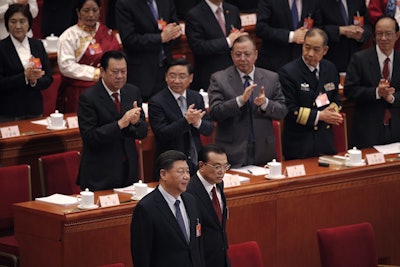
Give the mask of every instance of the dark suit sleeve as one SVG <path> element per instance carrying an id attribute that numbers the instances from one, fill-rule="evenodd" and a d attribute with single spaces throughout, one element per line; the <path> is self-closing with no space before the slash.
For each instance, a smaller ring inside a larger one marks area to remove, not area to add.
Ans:
<path id="1" fill-rule="evenodd" d="M 137 21 L 141 19 L 146 20 L 148 18 L 143 16 L 143 10 L 136 10 L 138 5 L 134 5 L 131 1 L 122 0 L 118 0 L 116 4 L 116 23 L 125 49 L 142 52 L 149 51 L 159 51 L 161 44 L 161 32 L 147 31 L 139 32 L 139 25 L 137 25 Z M 142 24 L 149 24 L 150 29 L 152 21 L 141 21 Z"/>
<path id="2" fill-rule="evenodd" d="M 285 104 L 285 98 L 282 92 L 282 87 L 280 82 L 279 81 L 279 77 L 278 75 L 270 76 L 267 76 L 269 81 L 272 85 L 273 86 L 266 86 L 264 90 L 266 90 L 265 94 L 268 99 L 268 104 L 265 111 L 260 110 L 262 114 L 266 117 L 273 118 L 271 119 L 279 120 L 283 119 L 286 115 L 288 111 Z"/>
<path id="3" fill-rule="evenodd" d="M 276 16 L 282 16 L 285 14 L 282 12 L 278 14 L 275 14 L 276 11 L 273 10 L 273 3 L 268 0 L 259 0 L 258 14 L 257 18 L 256 29 L 256 35 L 265 41 L 283 44 L 287 44 L 289 41 L 289 36 L 290 30 L 283 28 L 279 28 L 271 26 L 273 17 Z"/>
<path id="4" fill-rule="evenodd" d="M 144 206 L 138 203 L 135 208 L 133 213 L 133 217 L 131 225 L 131 252 L 134 266 L 149 267 L 151 262 L 152 245 L 153 237 L 153 223 L 147 211 Z"/>

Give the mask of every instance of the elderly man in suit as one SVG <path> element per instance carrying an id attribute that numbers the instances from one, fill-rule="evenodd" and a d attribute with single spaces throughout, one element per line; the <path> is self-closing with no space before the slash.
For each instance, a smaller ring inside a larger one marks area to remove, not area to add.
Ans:
<path id="1" fill-rule="evenodd" d="M 301 45 L 304 40 L 304 36 L 310 23 L 305 23 L 306 19 L 313 19 L 313 26 L 322 26 L 322 21 L 319 6 L 323 1 L 317 0 L 259 0 L 259 4 L 256 28 L 256 35 L 263 40 L 262 45 L 257 62 L 257 66 L 274 71 L 278 71 L 282 66 L 295 59 L 301 56 Z"/>
<path id="2" fill-rule="evenodd" d="M 388 16 L 384 16 L 378 19 L 375 28 L 375 35 L 376 45 L 366 50 L 361 51 L 353 55 L 348 67 L 344 90 L 345 96 L 354 101 L 356 105 L 353 116 L 353 120 L 350 144 L 359 148 L 366 148 L 375 145 L 381 145 L 400 141 L 400 53 L 394 49 L 395 44 L 399 37 L 399 27 L 395 19 Z"/>
<path id="3" fill-rule="evenodd" d="M 283 140 L 283 152 L 286 160 L 291 159 L 313 157 L 323 154 L 335 154 L 334 141 L 332 126 L 342 123 L 343 119 L 339 112 L 340 108 L 340 103 L 338 90 L 339 76 L 334 64 L 322 58 L 328 52 L 328 38 L 326 34 L 323 30 L 316 28 L 312 28 L 306 34 L 303 45 L 303 56 L 289 63 L 282 68 L 279 73 L 287 108 L 289 112 L 284 121 Z"/>
<path id="4" fill-rule="evenodd" d="M 116 4 L 116 24 L 120 34 L 123 46 L 128 58 L 128 82 L 134 84 L 140 88 L 143 101 L 147 102 L 149 98 L 161 90 L 165 85 L 164 77 L 167 65 L 171 59 L 171 54 L 169 46 L 171 41 L 180 37 L 182 33 L 181 27 L 178 25 L 178 21 L 173 0 L 119 0 Z"/>
<path id="5" fill-rule="evenodd" d="M 190 193 L 196 198 L 197 204 L 202 220 L 202 236 L 205 260 L 206 267 L 230 267 L 227 255 L 228 244 L 226 232 L 227 208 L 225 195 L 223 189 L 223 178 L 226 171 L 230 168 L 230 164 L 228 163 L 227 156 L 224 149 L 214 144 L 207 144 L 199 153 L 199 171 L 191 178 L 186 191 Z"/>
<path id="6" fill-rule="evenodd" d="M 185 192 L 190 179 L 189 170 L 186 157 L 182 152 L 171 150 L 163 153 L 159 156 L 155 163 L 154 178 L 159 181 L 159 185 L 150 193 L 143 198 L 136 206 L 133 213 L 131 227 L 131 250 L 133 261 L 133 265 L 139 267 L 162 267 L 166 266 L 199 267 L 204 267 L 204 258 L 200 241 L 201 235 L 201 219 L 197 210 L 195 198 L 190 194 Z"/>
<path id="7" fill-rule="evenodd" d="M 135 86 L 126 83 L 127 65 L 125 55 L 118 51 L 108 51 L 101 58 L 101 78 L 98 83 L 80 95 L 78 107 L 78 116 L 80 132 L 82 138 L 83 150 L 80 166 L 78 181 L 82 189 L 88 188 L 93 191 L 123 187 L 130 185 L 139 180 L 138 157 L 135 144 L 135 139 L 142 139 L 146 137 L 148 127 L 145 120 L 143 112 L 140 107 L 142 103 L 139 89 Z"/>
<path id="8" fill-rule="evenodd" d="M 188 12 L 185 21 L 185 30 L 188 42 L 193 52 L 195 61 L 195 74 L 192 89 L 198 90 L 201 89 L 207 90 L 211 74 L 215 72 L 226 68 L 232 64 L 230 53 L 230 49 L 235 39 L 242 35 L 248 34 L 241 29 L 241 22 L 238 8 L 221 0 L 204 0 Z"/>
<path id="9" fill-rule="evenodd" d="M 197 92 L 192 90 L 188 90 L 189 86 L 193 79 L 192 68 L 189 62 L 185 59 L 174 59 L 168 67 L 165 79 L 168 86 L 149 100 L 149 121 L 155 136 L 156 144 L 156 156 L 167 150 L 174 149 L 182 152 L 188 157 L 191 174 L 194 174 L 197 169 L 197 154 L 201 147 L 200 134 L 207 136 L 211 135 L 213 128 L 213 124 L 205 108 L 202 96 Z"/>
<path id="10" fill-rule="evenodd" d="M 258 54 L 254 40 L 246 34 L 234 40 L 231 55 L 234 65 L 215 73 L 211 77 L 208 90 L 210 102 L 210 115 L 218 124 L 215 141 L 219 145 L 225 148 L 230 163 L 235 167 L 253 164 L 259 165 L 264 164 L 276 157 L 275 140 L 272 123 L 273 119 L 279 120 L 284 118 L 287 113 L 279 79 L 277 74 L 254 66 Z"/>

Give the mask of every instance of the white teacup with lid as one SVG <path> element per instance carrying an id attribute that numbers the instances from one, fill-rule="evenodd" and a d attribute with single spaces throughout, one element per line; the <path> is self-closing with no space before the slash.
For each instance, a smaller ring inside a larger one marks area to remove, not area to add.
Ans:
<path id="1" fill-rule="evenodd" d="M 78 206 L 79 208 L 88 209 L 94 207 L 94 192 L 89 191 L 89 190 L 87 187 L 85 190 L 80 192 L 80 195 L 76 198 L 78 198 L 79 206 Z"/>
<path id="2" fill-rule="evenodd" d="M 46 37 L 46 47 L 47 51 L 53 52 L 57 51 L 59 39 L 60 38 L 56 36 L 52 33 L 51 35 Z"/>
<path id="3" fill-rule="evenodd" d="M 148 188 L 147 184 L 142 182 L 142 180 L 138 180 L 140 181 L 136 183 L 134 183 L 134 192 L 135 190 L 134 197 L 136 199 L 140 199 L 144 197 L 148 192 Z"/>
<path id="4" fill-rule="evenodd" d="M 360 150 L 355 147 L 351 148 L 353 149 L 349 149 L 345 155 L 346 161 L 352 165 L 361 164 L 362 162 L 362 154 L 361 150 Z"/>
<path id="5" fill-rule="evenodd" d="M 59 112 L 58 110 L 55 110 L 55 112 L 51 114 L 50 115 L 47 120 L 49 127 L 54 128 L 52 129 L 63 128 L 65 125 L 64 118 L 64 114 Z"/>
<path id="6" fill-rule="evenodd" d="M 281 177 L 282 175 L 282 165 L 281 163 L 276 161 L 276 159 L 271 160 L 273 161 L 267 163 L 266 167 L 269 169 L 269 173 L 268 177 L 273 178 Z"/>

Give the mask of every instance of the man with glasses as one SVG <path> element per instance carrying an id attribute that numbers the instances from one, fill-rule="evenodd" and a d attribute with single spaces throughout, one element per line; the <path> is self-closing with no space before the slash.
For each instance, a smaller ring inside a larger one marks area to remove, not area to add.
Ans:
<path id="1" fill-rule="evenodd" d="M 88 89 L 80 95 L 78 106 L 78 118 L 83 147 L 78 183 L 82 189 L 88 188 L 93 191 L 124 187 L 132 184 L 139 180 L 138 156 L 135 144 L 135 139 L 142 139 L 146 137 L 148 127 L 141 107 L 142 101 L 139 89 L 135 86 L 126 83 L 127 67 L 125 55 L 119 51 L 108 51 L 101 57 L 101 79 L 92 87 Z"/>
<path id="2" fill-rule="evenodd" d="M 218 124 L 215 142 L 226 150 L 229 162 L 235 167 L 239 167 L 252 164 L 263 165 L 276 158 L 275 139 L 273 130 L 272 119 L 279 120 L 284 118 L 287 112 L 277 73 L 254 67 L 258 54 L 254 40 L 250 36 L 244 35 L 236 39 L 233 44 L 231 54 L 234 65 L 215 73 L 211 77 L 208 90 L 210 102 L 210 115 Z"/>
<path id="3" fill-rule="evenodd" d="M 230 267 L 227 255 L 228 244 L 226 232 L 227 208 L 225 195 L 223 189 L 224 188 L 223 179 L 226 171 L 230 168 L 230 164 L 228 163 L 227 156 L 224 149 L 214 144 L 208 144 L 203 147 L 198 156 L 199 164 L 198 162 L 199 169 L 195 175 L 191 177 L 189 184 L 187 188 L 187 192 L 191 193 L 196 199 L 199 212 L 202 219 L 202 234 L 205 263 L 206 267 Z"/>
<path id="4" fill-rule="evenodd" d="M 197 92 L 192 90 L 188 90 L 193 79 L 192 68 L 189 62 L 185 59 L 176 59 L 171 62 L 167 69 L 165 79 L 168 86 L 152 97 L 149 101 L 149 121 L 155 136 L 156 144 L 156 157 L 163 152 L 172 149 L 183 152 L 188 158 L 188 162 L 192 175 L 197 169 L 197 154 L 202 146 L 200 138 L 200 134 L 207 136 L 211 135 L 213 128 L 213 124 L 205 108 L 202 96 Z"/>
<path id="5" fill-rule="evenodd" d="M 143 198 L 136 206 L 133 213 L 131 227 L 131 251 L 134 266 L 145 267 L 160 267 L 164 266 L 185 267 L 204 267 L 204 261 L 200 238 L 202 235 L 201 223 L 202 223 L 200 215 L 196 206 L 196 199 L 190 194 L 185 192 L 190 179 L 189 169 L 186 156 L 181 152 L 174 150 L 170 150 L 161 154 L 155 162 L 154 175 L 155 180 L 159 181 L 159 185 L 150 193 Z"/>
<path id="6" fill-rule="evenodd" d="M 375 27 L 375 37 L 376 45 L 366 50 L 361 51 L 353 55 L 348 67 L 344 89 L 345 96 L 356 103 L 353 117 L 352 130 L 350 140 L 350 145 L 359 148 L 364 148 L 396 142 L 400 142 L 400 70 L 398 66 L 400 65 L 400 53 L 394 49 L 395 44 L 399 37 L 399 26 L 394 18 L 387 16 L 382 16 L 377 21 Z"/>

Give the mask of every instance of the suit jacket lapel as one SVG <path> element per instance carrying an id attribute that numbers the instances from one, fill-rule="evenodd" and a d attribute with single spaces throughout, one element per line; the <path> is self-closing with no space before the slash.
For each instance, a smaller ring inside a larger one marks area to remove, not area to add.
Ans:
<path id="1" fill-rule="evenodd" d="M 181 196 L 182 199 L 184 204 L 185 204 L 185 208 L 188 215 L 189 220 L 190 234 L 190 240 L 189 245 L 192 246 L 194 240 L 193 239 L 193 238 L 197 238 L 196 235 L 196 225 L 199 221 L 200 224 L 199 218 L 196 216 L 195 209 L 196 211 L 196 206 L 190 205 L 192 204 L 188 202 L 186 198 L 186 193 L 182 193 Z M 184 239 L 183 233 L 182 236 Z M 185 241 L 187 244 L 186 240 Z"/>
<path id="2" fill-rule="evenodd" d="M 241 78 L 238 72 L 234 66 L 231 66 L 228 70 L 228 81 L 233 89 L 236 93 L 238 95 L 239 95 L 243 94 L 244 88 L 244 86 Z"/>
<path id="3" fill-rule="evenodd" d="M 98 95 L 99 95 L 99 101 L 101 101 L 102 105 L 103 106 L 112 114 L 116 117 L 118 117 L 120 114 L 118 114 L 117 110 L 114 103 L 112 99 L 106 90 L 101 80 L 99 80 L 99 82 L 95 85 L 100 92 Z M 121 113 L 122 115 L 123 113 L 123 107 L 121 102 Z M 123 97 L 122 92 L 120 96 L 122 102 Z"/>
<path id="4" fill-rule="evenodd" d="M 391 82 L 393 85 L 398 84 L 400 83 L 400 70 L 399 66 L 400 62 L 400 53 L 399 53 L 395 50 L 394 52 L 393 67 L 391 79 Z M 399 92 L 400 89 L 398 88 L 396 88 L 396 92 Z"/>
<path id="5" fill-rule="evenodd" d="M 10 59 L 13 61 L 13 65 L 16 66 L 18 66 L 18 69 L 23 70 L 24 68 L 18 54 L 16 49 L 13 44 L 10 36 L 9 36 L 3 41 L 7 44 L 8 48 L 7 51 L 10 51 L 11 54 L 9 58 Z"/>
<path id="6" fill-rule="evenodd" d="M 155 19 L 147 1 L 148 0 L 142 0 L 141 3 L 143 12 L 144 12 L 149 19 L 153 25 L 154 26 L 158 29 L 158 23 Z M 160 2 L 155 0 L 157 5 L 157 10 L 159 10 L 160 10 Z M 159 11 L 158 12 L 160 18 L 161 13 L 160 15 Z"/>

